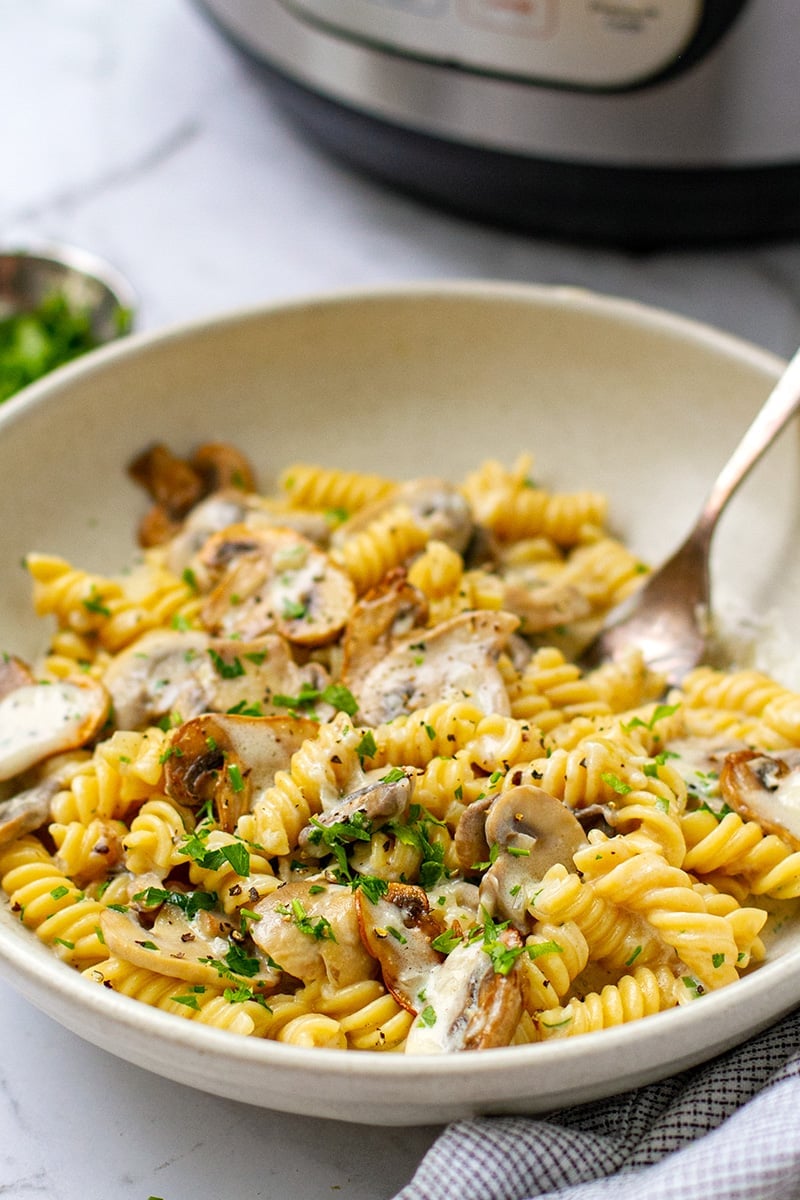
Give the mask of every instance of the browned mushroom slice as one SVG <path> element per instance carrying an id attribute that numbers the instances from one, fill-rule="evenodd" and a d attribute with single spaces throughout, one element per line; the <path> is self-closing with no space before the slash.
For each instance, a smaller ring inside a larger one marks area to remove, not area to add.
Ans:
<path id="1" fill-rule="evenodd" d="M 143 635 L 113 659 L 106 670 L 105 681 L 113 701 L 116 725 L 120 728 L 141 729 L 175 713 L 185 720 L 206 712 L 226 712 L 238 706 L 266 714 L 277 711 L 270 698 L 275 695 L 298 696 L 305 686 L 319 690 L 326 686 L 329 678 L 323 668 L 313 663 L 301 667 L 294 663 L 286 640 L 278 635 L 269 635 L 253 641 L 216 639 L 197 631 L 154 630 Z"/>
<path id="2" fill-rule="evenodd" d="M 325 980 L 338 987 L 345 987 L 372 976 L 374 965 L 361 940 L 354 893 L 349 887 L 318 880 L 287 883 L 257 903 L 253 908 L 260 920 L 253 922 L 250 932 L 254 942 L 287 973 L 307 984 Z"/>
<path id="3" fill-rule="evenodd" d="M 499 915 L 522 930 L 529 924 L 527 905 L 532 891 L 550 867 L 558 863 L 572 868 L 574 855 L 586 842 L 586 835 L 574 814 L 560 801 L 543 790 L 531 785 L 521 785 L 499 794 L 488 810 L 485 827 L 485 838 L 490 847 L 497 847 L 497 858 L 481 880 L 480 891 L 481 904 L 491 916 Z"/>
<path id="4" fill-rule="evenodd" d="M 34 683 L 36 678 L 27 663 L 17 657 L 3 652 L 0 656 L 0 699 L 21 686 Z"/>
<path id="5" fill-rule="evenodd" d="M 407 581 L 405 569 L 397 568 L 387 575 L 378 587 L 370 591 L 356 603 L 347 622 L 342 639 L 343 655 L 342 680 L 354 693 L 371 669 L 384 658 L 396 640 L 427 624 L 428 604 L 423 593 Z"/>
<path id="6" fill-rule="evenodd" d="M 141 924 L 133 910 L 126 913 L 106 908 L 100 915 L 100 928 L 109 953 L 128 963 L 189 982 L 213 986 L 236 974 L 236 962 L 240 955 L 231 956 L 232 945 L 227 939 L 226 932 L 233 932 L 211 914 L 201 911 L 192 921 L 178 905 L 166 903 L 161 908 L 151 928 Z M 281 970 L 258 958 L 248 964 L 248 975 L 241 980 L 251 988 L 263 991 L 274 988 L 281 978 Z"/>
<path id="7" fill-rule="evenodd" d="M 325 644 L 336 638 L 343 628 L 355 602 L 355 588 L 348 575 L 309 539 L 287 528 L 252 529 L 244 525 L 235 525 L 210 538 L 199 558 L 215 585 L 202 610 L 202 621 L 214 633 L 252 638 L 275 629 L 292 642 L 311 647 Z"/>
<path id="8" fill-rule="evenodd" d="M 466 875 L 473 873 L 479 865 L 487 862 L 490 855 L 490 848 L 485 831 L 487 811 L 496 798 L 496 793 L 486 793 L 465 808 L 460 817 L 454 834 L 454 847 L 461 871 Z"/>
<path id="9" fill-rule="evenodd" d="M 363 889 L 358 889 L 355 894 L 362 940 L 369 954 L 379 962 L 385 986 L 398 1002 L 411 1013 L 418 1013 L 424 1002 L 419 995 L 424 992 L 432 970 L 441 963 L 442 957 L 430 943 L 442 931 L 429 912 L 428 898 L 424 890 L 416 886 L 392 882 L 388 884 L 385 895 L 374 899 Z"/>
<path id="10" fill-rule="evenodd" d="M 228 714 L 204 714 L 186 722 L 171 733 L 169 754 L 165 766 L 166 791 L 171 797 L 187 807 L 197 807 L 212 799 L 218 822 L 227 832 L 233 832 L 240 816 L 250 811 L 253 799 L 273 784 L 276 772 L 289 768 L 291 757 L 307 738 L 316 736 L 320 725 L 309 719 L 285 716 L 251 717 Z"/>
<path id="11" fill-rule="evenodd" d="M 521 628 L 525 634 L 533 634 L 581 619 L 591 613 L 591 603 L 576 587 L 560 584 L 543 584 L 533 587 L 527 587 L 520 584 L 507 583 L 503 591 L 503 604 L 506 609 L 519 617 L 522 623 Z"/>
<path id="12" fill-rule="evenodd" d="M 409 508 L 416 523 L 427 533 L 429 538 L 445 542 L 459 553 L 463 553 L 471 538 L 474 526 L 470 507 L 457 488 L 444 480 L 436 478 L 419 478 L 401 484 L 384 497 L 362 508 L 335 530 L 331 543 L 338 546 L 382 516 L 391 508 L 399 504 Z"/>
<path id="13" fill-rule="evenodd" d="M 36 830 L 49 820 L 51 801 L 61 786 L 57 779 L 51 778 L 0 803 L 0 847 L 25 834 Z"/>
<path id="14" fill-rule="evenodd" d="M 521 1017 L 523 1005 L 522 987 L 517 959 L 499 971 L 482 941 L 468 941 L 458 944 L 444 962 L 429 974 L 424 991 L 424 1006 L 406 1038 L 406 1054 L 445 1053 L 510 1045 Z M 508 929 L 499 933 L 496 947 L 518 955 L 523 943 L 515 930 Z"/>
<path id="15" fill-rule="evenodd" d="M 388 820 L 398 817 L 408 808 L 414 785 L 414 776 L 405 774 L 401 779 L 378 779 L 347 795 L 341 803 L 315 816 L 312 822 L 301 830 L 298 839 L 298 844 L 308 857 L 323 858 L 331 852 L 324 836 L 325 829 L 340 825 L 345 827 L 345 836 L 348 825 L 356 831 L 356 836 L 368 837 L 372 831 Z"/>
<path id="16" fill-rule="evenodd" d="M 227 488 L 232 488 L 244 492 L 254 492 L 256 488 L 255 474 L 249 460 L 239 449 L 228 443 L 220 442 L 210 442 L 199 446 L 193 453 L 190 459 L 190 466 L 201 476 L 205 495 Z"/>
<path id="17" fill-rule="evenodd" d="M 767 831 L 778 835 L 795 849 L 800 849 L 800 750 L 791 749 L 771 754 L 748 750 L 729 753 L 724 760 L 719 781 L 723 800 L 743 817 L 757 822 Z"/>
<path id="18" fill-rule="evenodd" d="M 128 471 L 133 480 L 145 489 L 156 503 L 162 506 L 172 516 L 181 517 L 203 496 L 203 484 L 200 475 L 183 459 L 176 456 L 163 444 L 155 443 L 137 456 L 129 465 Z"/>
<path id="19" fill-rule="evenodd" d="M 426 631 L 422 637 L 417 631 L 399 639 L 386 656 L 369 670 L 357 686 L 348 683 L 359 703 L 360 718 L 364 724 L 377 725 L 438 701 L 468 700 L 485 712 L 507 715 L 510 710 L 507 689 L 496 662 L 510 635 L 518 626 L 518 618 L 506 612 L 471 611 L 461 614 Z"/>
<path id="20" fill-rule="evenodd" d="M 321 546 L 326 546 L 330 532 L 330 527 L 323 514 L 302 510 L 284 510 L 255 493 L 243 493 L 235 489 L 223 489 L 208 496 L 192 508 L 168 546 L 166 561 L 167 567 L 178 576 L 191 567 L 202 588 L 206 582 L 203 564 L 195 560 L 210 537 L 233 525 L 243 524 L 250 528 L 289 527 Z"/>
<path id="21" fill-rule="evenodd" d="M 43 683 L 25 684 L 8 692 L 0 701 L 0 780 L 8 780 L 36 763 L 53 755 L 82 746 L 98 734 L 108 718 L 110 705 L 109 695 L 104 686 L 90 677 L 78 677 Z"/>

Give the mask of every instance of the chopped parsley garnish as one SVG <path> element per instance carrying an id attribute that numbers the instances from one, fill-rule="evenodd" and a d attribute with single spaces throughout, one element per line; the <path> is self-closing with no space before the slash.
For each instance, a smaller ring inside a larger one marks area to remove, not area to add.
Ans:
<path id="1" fill-rule="evenodd" d="M 134 895 L 133 900 L 144 908 L 154 908 L 166 903 L 172 904 L 181 909 L 190 920 L 201 910 L 209 911 L 214 909 L 218 902 L 217 893 L 200 890 L 189 892 L 184 892 L 153 887 L 148 888 Z M 123 905 L 123 912 L 127 910 Z"/>
<path id="2" fill-rule="evenodd" d="M 57 290 L 47 295 L 34 307 L 28 310 L 12 313 L 0 319 L 0 403 L 52 370 L 97 347 L 100 343 L 93 329 L 90 313 L 72 302 L 63 291 Z M 115 312 L 115 322 L 119 332 L 125 332 L 130 325 L 131 313 L 120 307 Z"/>
<path id="3" fill-rule="evenodd" d="M 436 1023 L 437 1017 L 435 1011 L 431 1005 L 426 1005 L 419 1014 L 419 1022 L 424 1026 L 431 1027 Z"/>
<path id="4" fill-rule="evenodd" d="M 664 704 L 660 704 L 655 707 L 649 721 L 643 721 L 640 717 L 635 717 L 629 722 L 623 725 L 622 728 L 627 731 L 637 727 L 644 728 L 652 732 L 656 723 L 674 714 L 679 708 L 681 704 L 668 705 Z"/>
<path id="5" fill-rule="evenodd" d="M 336 942 L 336 938 L 330 922 L 324 917 L 319 917 L 315 920 L 309 916 L 300 900 L 294 899 L 290 905 L 282 904 L 276 906 L 275 911 L 284 916 L 291 919 L 300 931 L 317 940 L 328 940 Z"/>
<path id="6" fill-rule="evenodd" d="M 626 795 L 632 791 L 632 787 L 621 779 L 615 773 L 601 773 L 601 780 L 605 783 L 616 793 L 620 795 Z"/>
<path id="7" fill-rule="evenodd" d="M 224 679 L 233 679 L 245 675 L 245 669 L 239 657 L 236 655 L 231 663 L 227 663 L 219 653 L 212 648 L 208 648 L 208 653 L 212 661 L 214 668 L 219 676 Z"/>
<path id="8" fill-rule="evenodd" d="M 365 759 L 370 758 L 375 756 L 377 752 L 377 745 L 373 734 L 371 730 L 367 730 L 360 740 L 356 750 L 360 762 L 363 768 Z"/>
<path id="9" fill-rule="evenodd" d="M 306 604 L 288 598 L 284 600 L 282 611 L 283 618 L 287 620 L 297 620 L 304 619 L 308 613 L 308 609 Z"/>
<path id="10" fill-rule="evenodd" d="M 354 716 L 358 709 L 358 703 L 348 688 L 340 684 L 331 684 L 320 690 L 304 682 L 297 696 L 281 694 L 275 694 L 272 698 L 274 704 L 278 706 L 296 710 L 315 705 L 320 700 L 345 713 L 349 716 Z"/>
<path id="11" fill-rule="evenodd" d="M 187 855 L 203 869 L 218 870 L 226 860 L 238 875 L 247 876 L 250 872 L 250 855 L 247 846 L 241 842 L 233 842 L 215 849 L 209 849 L 206 844 L 209 830 L 198 829 L 194 833 L 187 835 L 180 847 Z"/>
<path id="12" fill-rule="evenodd" d="M 106 617 L 111 617 L 111 610 L 97 591 L 96 587 L 92 586 L 89 597 L 85 598 L 82 603 L 84 608 L 88 611 Z"/>
<path id="13" fill-rule="evenodd" d="M 449 873 L 444 863 L 444 845 L 431 841 L 428 832 L 431 826 L 442 824 L 423 809 L 420 805 L 412 804 L 409 809 L 407 821 L 403 824 L 395 820 L 388 823 L 387 827 L 402 844 L 414 847 L 420 852 L 419 883 L 426 890 L 430 890 L 443 878 L 449 878 Z M 406 773 L 400 771 L 401 776 Z"/>
<path id="14" fill-rule="evenodd" d="M 264 715 L 262 706 L 259 702 L 249 703 L 244 699 L 226 710 L 228 715 L 241 715 L 251 717 L 260 717 Z"/>
<path id="15" fill-rule="evenodd" d="M 234 793 L 239 793 L 244 790 L 245 784 L 242 776 L 240 767 L 234 763 L 229 763 L 227 767 L 228 776 Z"/>

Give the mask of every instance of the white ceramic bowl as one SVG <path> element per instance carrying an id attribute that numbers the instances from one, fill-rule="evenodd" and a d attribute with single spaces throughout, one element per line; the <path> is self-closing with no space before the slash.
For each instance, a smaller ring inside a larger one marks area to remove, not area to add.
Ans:
<path id="1" fill-rule="evenodd" d="M 124 472 L 133 453 L 156 439 L 184 452 L 203 440 L 224 438 L 248 450 L 265 486 L 285 464 L 300 459 L 403 476 L 439 472 L 458 478 L 488 455 L 511 462 L 522 448 L 534 452 L 538 477 L 564 490 L 587 485 L 609 493 L 614 525 L 649 562 L 662 558 L 688 527 L 709 483 L 767 393 L 781 366 L 777 358 L 719 332 L 658 311 L 573 290 L 485 284 L 432 285 L 329 297 L 245 312 L 153 335 L 136 335 L 57 372 L 0 409 L 0 535 L 2 648 L 30 657 L 44 647 L 43 630 L 31 612 L 29 581 L 17 564 L 32 549 L 60 553 L 82 567 L 107 572 L 120 568 L 134 552 L 133 529 L 145 501 Z M 94 985 L 60 962 L 4 910 L 0 914 L 0 970 L 30 1001 L 80 1036 L 144 1068 L 219 1095 L 291 1112 L 377 1124 L 434 1123 L 479 1112 L 536 1112 L 595 1098 L 663 1077 L 740 1042 L 787 1011 L 800 993 L 800 934 L 790 923 L 777 935 L 769 961 L 750 976 L 691 1005 L 605 1032 L 532 1046 L 430 1058 L 304 1049 L 232 1035 L 169 1015 Z M 790 429 L 755 472 L 723 520 L 715 542 L 714 579 L 754 611 L 791 615 L 800 580 L 798 527 L 800 475 L 796 428 Z"/>

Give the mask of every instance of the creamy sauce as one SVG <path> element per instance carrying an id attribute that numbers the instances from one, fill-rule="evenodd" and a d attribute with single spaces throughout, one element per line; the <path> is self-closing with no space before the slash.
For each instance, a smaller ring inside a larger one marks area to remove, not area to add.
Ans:
<path id="1" fill-rule="evenodd" d="M 0 700 L 0 780 L 9 779 L 25 770 L 41 759 L 81 741 L 81 728 L 95 710 L 97 698 L 77 685 L 64 681 L 49 684 L 32 684 L 15 689 Z"/>

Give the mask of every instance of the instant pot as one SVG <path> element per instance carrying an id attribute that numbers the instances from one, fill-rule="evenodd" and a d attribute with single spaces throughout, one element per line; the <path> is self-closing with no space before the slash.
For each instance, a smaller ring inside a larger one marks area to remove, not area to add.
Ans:
<path id="1" fill-rule="evenodd" d="M 411 193 L 477 218 L 539 233 L 643 247 L 672 243 L 790 236 L 800 231 L 800 2 L 794 0 L 198 0 L 226 35 L 260 63 L 279 102 L 308 133 L 355 166 Z"/>

